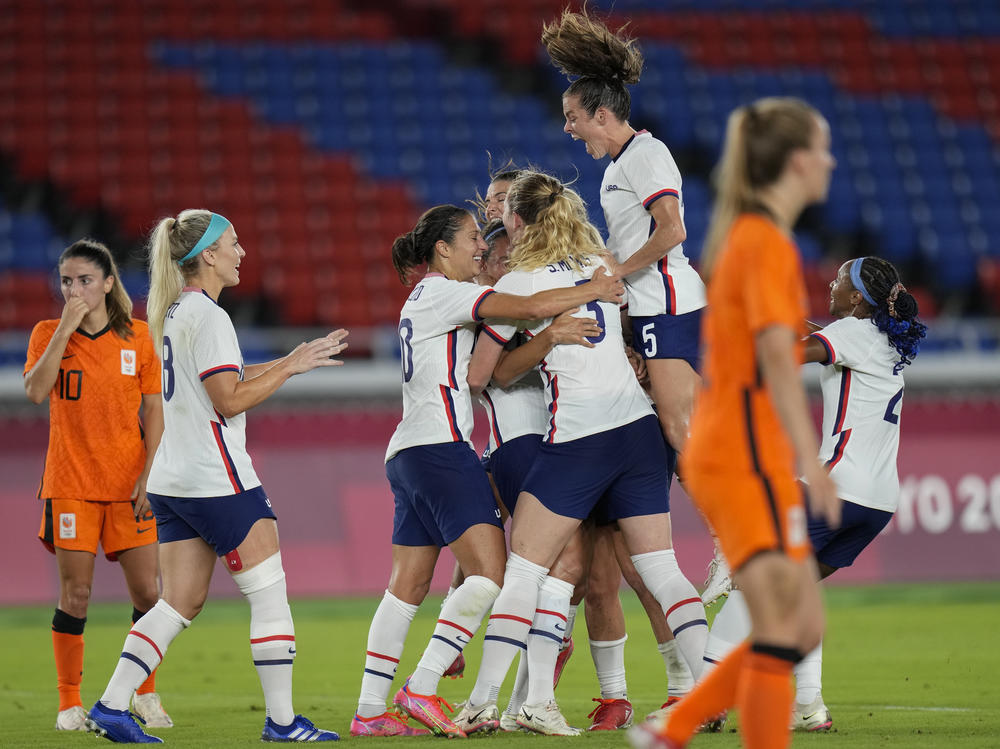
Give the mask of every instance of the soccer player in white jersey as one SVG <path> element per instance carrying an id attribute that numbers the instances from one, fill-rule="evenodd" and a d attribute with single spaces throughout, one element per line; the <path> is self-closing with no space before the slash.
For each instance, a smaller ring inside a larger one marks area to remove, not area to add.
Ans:
<path id="1" fill-rule="evenodd" d="M 511 545 L 502 591 L 495 604 L 486 633 L 482 667 L 468 705 L 473 708 L 495 703 L 504 677 L 515 654 L 525 647 L 541 586 L 551 566 L 583 520 L 598 506 L 602 515 L 619 523 L 638 573 L 671 618 L 679 637 L 691 642 L 700 659 L 706 627 L 704 609 L 694 589 L 678 569 L 670 541 L 666 447 L 655 416 L 625 355 L 617 306 L 591 302 L 582 313 L 594 317 L 602 332 L 591 340 L 595 347 L 557 346 L 542 359 L 540 367 L 545 385 L 548 424 L 540 451 L 525 480 L 513 518 Z M 586 219 L 586 209 L 578 195 L 547 175 L 532 173 L 520 176 L 508 190 L 504 222 L 515 240 L 510 272 L 498 284 L 499 289 L 521 294 L 582 285 L 608 259 L 596 230 Z M 533 338 L 548 322 L 490 321 L 477 346 L 477 355 L 499 359 L 504 346 L 519 330 Z M 553 698 L 544 704 L 524 703 L 518 715 L 518 724 L 535 731 L 561 733 L 565 722 Z"/>
<path id="2" fill-rule="evenodd" d="M 601 274 L 585 287 L 555 290 L 532 296 L 512 296 L 471 282 L 481 269 L 481 258 L 485 245 L 474 217 L 463 209 L 445 204 L 428 210 L 409 233 L 397 238 L 392 247 L 393 264 L 404 284 L 425 268 L 400 313 L 399 328 L 403 382 L 403 417 L 390 441 L 386 455 L 386 472 L 394 495 L 393 564 L 389 586 L 370 626 L 358 709 L 350 730 L 353 735 L 401 735 L 412 730 L 384 708 L 412 617 L 427 592 L 440 549 L 449 545 L 467 578 L 448 599 L 417 668 L 393 699 L 397 708 L 440 735 L 465 737 L 465 733 L 445 714 L 436 691 L 441 676 L 470 639 L 499 592 L 506 549 L 498 511 L 488 479 L 469 441 L 473 423 L 472 402 L 466 378 L 477 322 L 486 316 L 542 319 L 600 298 L 618 302 L 624 288 L 617 277 Z"/>
<path id="3" fill-rule="evenodd" d="M 185 210 L 176 217 L 161 220 L 152 234 L 148 318 L 153 340 L 162 354 L 164 429 L 146 487 L 157 522 L 163 595 L 153 608 L 136 623 L 126 639 L 119 662 L 104 693 L 88 714 L 87 728 L 121 743 L 162 743 L 144 732 L 128 712 L 129 696 L 162 659 L 170 643 L 201 611 L 217 559 L 224 558 L 231 576 L 251 606 L 250 647 L 265 698 L 266 712 L 263 742 L 337 741 L 337 733 L 317 728 L 292 708 L 292 666 L 296 652 L 294 626 L 288 604 L 274 512 L 254 469 L 245 444 L 245 412 L 268 398 L 294 374 L 343 363 L 333 358 L 346 348 L 347 331 L 339 330 L 299 346 L 284 358 L 245 367 L 232 321 L 217 303 L 222 289 L 239 284 L 239 267 L 246 254 L 230 221 L 206 210 Z"/>
<path id="4" fill-rule="evenodd" d="M 822 580 L 851 563 L 879 535 L 899 506 L 897 458 L 904 383 L 902 370 L 917 354 L 927 327 L 917 319 L 917 301 L 906 291 L 894 266 L 882 258 L 871 256 L 844 262 L 831 286 L 829 311 L 836 321 L 824 327 L 809 323 L 813 332 L 806 338 L 805 361 L 822 363 L 823 428 L 819 458 L 825 463 L 843 501 L 841 526 L 833 529 L 822 517 L 809 513 L 808 529 Z M 804 731 L 823 731 L 832 728 L 832 716 L 822 700 L 822 643 L 794 667 L 797 690 L 791 728 Z M 749 619 L 741 592 L 735 590 L 714 620 L 705 657 L 712 663 L 720 661 L 749 632 Z"/>

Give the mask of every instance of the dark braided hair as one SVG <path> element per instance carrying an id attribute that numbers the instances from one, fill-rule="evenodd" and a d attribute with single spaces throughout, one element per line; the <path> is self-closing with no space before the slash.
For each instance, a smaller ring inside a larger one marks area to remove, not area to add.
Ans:
<path id="1" fill-rule="evenodd" d="M 868 294 L 877 303 L 872 308 L 872 322 L 881 331 L 887 335 L 888 339 L 900 356 L 900 360 L 894 365 L 894 374 L 898 374 L 906 364 L 910 364 L 919 352 L 920 342 L 926 335 L 927 327 L 917 319 L 918 303 L 902 284 L 897 270 L 890 262 L 878 257 L 870 256 L 862 259 L 859 270 L 861 280 Z"/>
<path id="2" fill-rule="evenodd" d="M 452 205 L 439 205 L 430 209 L 420 216 L 414 229 L 398 237 L 392 244 L 392 262 L 402 283 L 408 287 L 411 283 L 411 273 L 422 265 L 428 264 L 433 260 L 435 243 L 440 240 L 450 244 L 454 239 L 465 217 L 470 216 L 468 210 Z"/>

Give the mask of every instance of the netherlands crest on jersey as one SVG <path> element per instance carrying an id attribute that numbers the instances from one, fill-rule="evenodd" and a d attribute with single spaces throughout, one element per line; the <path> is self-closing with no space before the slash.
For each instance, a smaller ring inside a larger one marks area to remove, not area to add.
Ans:
<path id="1" fill-rule="evenodd" d="M 121 355 L 121 374 L 125 375 L 136 376 L 136 354 L 135 350 L 127 350 L 123 349 L 120 353 Z"/>

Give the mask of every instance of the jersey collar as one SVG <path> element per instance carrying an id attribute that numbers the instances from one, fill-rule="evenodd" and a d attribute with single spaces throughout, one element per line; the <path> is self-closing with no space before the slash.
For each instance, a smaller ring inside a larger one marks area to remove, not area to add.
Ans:
<path id="1" fill-rule="evenodd" d="M 611 159 L 612 163 L 616 162 L 624 153 L 638 135 L 647 134 L 650 132 L 645 129 L 637 131 L 625 142 L 620 150 L 616 156 Z"/>

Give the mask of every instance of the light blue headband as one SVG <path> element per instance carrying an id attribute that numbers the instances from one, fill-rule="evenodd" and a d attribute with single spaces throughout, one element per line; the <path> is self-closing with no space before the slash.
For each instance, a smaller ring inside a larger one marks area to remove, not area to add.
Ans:
<path id="1" fill-rule="evenodd" d="M 484 241 L 488 242 L 492 240 L 498 236 L 502 233 L 506 233 L 506 229 L 502 224 L 484 237 Z"/>
<path id="2" fill-rule="evenodd" d="M 862 265 L 864 258 L 858 258 L 852 262 L 850 270 L 850 277 L 854 288 L 860 292 L 865 300 L 873 307 L 877 307 L 877 304 L 866 289 L 860 275 Z"/>
<path id="3" fill-rule="evenodd" d="M 218 214 L 212 213 L 210 222 L 204 233 L 193 248 L 182 258 L 176 262 L 181 265 L 190 259 L 196 256 L 219 239 L 220 236 L 231 226 L 231 222 L 224 217 Z"/>

